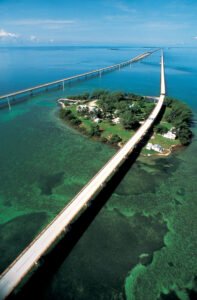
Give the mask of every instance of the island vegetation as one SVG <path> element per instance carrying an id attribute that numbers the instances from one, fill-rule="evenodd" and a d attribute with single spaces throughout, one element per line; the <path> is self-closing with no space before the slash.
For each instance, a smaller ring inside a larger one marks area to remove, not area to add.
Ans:
<path id="1" fill-rule="evenodd" d="M 158 99 L 153 97 L 147 97 L 136 95 L 132 93 L 112 92 L 105 90 L 96 90 L 90 94 L 86 92 L 80 95 L 69 96 L 65 99 L 60 99 L 59 102 L 61 104 L 60 117 L 71 125 L 78 128 L 81 132 L 92 138 L 98 139 L 103 142 L 115 145 L 121 146 L 130 139 L 134 133 L 146 119 L 153 109 Z M 160 121 L 154 126 L 152 135 L 148 143 L 142 152 L 145 156 L 157 153 L 162 154 L 168 154 L 174 146 L 187 145 L 191 142 L 192 134 L 190 128 L 192 120 L 192 113 L 189 107 L 182 102 L 172 98 L 166 97 L 164 111 Z"/>

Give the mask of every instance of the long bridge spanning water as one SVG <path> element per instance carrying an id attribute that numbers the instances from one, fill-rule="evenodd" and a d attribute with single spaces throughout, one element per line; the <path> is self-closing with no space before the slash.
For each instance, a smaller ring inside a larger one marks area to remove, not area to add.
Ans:
<path id="1" fill-rule="evenodd" d="M 68 230 L 69 226 L 73 221 L 86 207 L 102 189 L 128 157 L 134 150 L 137 145 L 149 131 L 159 114 L 163 105 L 166 92 L 165 85 L 164 62 L 163 54 L 162 52 L 161 61 L 161 81 L 160 96 L 153 110 L 142 126 L 137 131 L 133 136 L 100 170 L 82 189 L 59 214 L 55 218 L 29 245 L 1 275 L 0 278 L 0 300 L 2 300 L 9 296 L 26 275 L 32 270 L 46 252 L 64 231 Z"/>
<path id="2" fill-rule="evenodd" d="M 139 55 L 127 61 L 122 62 L 118 64 L 113 65 L 99 69 L 84 73 L 66 78 L 39 85 L 29 88 L 14 92 L 1 96 L 0 97 L 0 108 L 3 107 L 8 106 L 10 110 L 12 103 L 16 103 L 20 101 L 20 99 L 25 99 L 30 96 L 31 96 L 35 93 L 41 93 L 45 91 L 45 92 L 50 88 L 60 89 L 61 87 L 64 91 L 65 85 L 65 84 L 77 81 L 77 80 L 86 79 L 84 80 L 89 79 L 93 77 L 102 76 L 102 75 L 115 70 L 120 69 L 127 66 L 139 61 L 149 56 L 155 52 L 159 50 L 160 49 L 156 49 L 156 50 L 146 52 Z"/>

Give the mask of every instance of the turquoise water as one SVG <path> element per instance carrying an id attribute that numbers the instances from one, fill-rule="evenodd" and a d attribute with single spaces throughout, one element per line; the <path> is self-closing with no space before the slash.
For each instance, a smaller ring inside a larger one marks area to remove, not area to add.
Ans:
<path id="1" fill-rule="evenodd" d="M 167 299 L 176 295 L 180 299 L 189 299 L 194 291 L 194 278 L 197 272 L 197 266 L 195 261 L 196 247 L 196 167 L 196 155 L 197 144 L 194 136 L 193 144 L 164 159 L 138 159 L 122 180 L 91 224 L 70 252 L 47 278 L 39 288 L 39 294 L 44 299 L 134 299 Z M 129 91 L 147 95 L 159 95 L 160 73 L 159 52 L 143 62 L 110 74 L 71 86 L 67 86 L 64 92 L 60 90 L 32 98 L 28 101 L 12 107 L 11 112 L 7 108 L 0 110 L 0 162 L 1 170 L 0 193 L 0 270 L 2 271 L 45 225 L 50 221 L 113 154 L 116 150 L 106 145 L 90 140 L 58 120 L 58 109 L 55 100 L 63 95 L 75 94 L 100 88 Z M 2 65 L 0 80 L 0 90 L 1 94 L 105 66 L 128 59 L 147 50 L 138 48 L 120 48 L 116 51 L 105 48 L 61 48 L 0 49 Z M 168 95 L 182 99 L 193 108 L 195 121 L 197 107 L 197 90 L 196 83 L 197 63 L 195 63 L 196 49 L 177 48 L 165 50 L 165 64 Z M 38 290 L 29 288 L 26 295 L 20 297 L 26 299 L 38 297 Z M 192 131 L 196 132 L 196 122 Z"/>

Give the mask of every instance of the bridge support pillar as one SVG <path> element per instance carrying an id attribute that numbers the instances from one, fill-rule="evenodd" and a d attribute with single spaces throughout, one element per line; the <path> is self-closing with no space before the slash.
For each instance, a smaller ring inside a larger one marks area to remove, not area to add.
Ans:
<path id="1" fill-rule="evenodd" d="M 11 105 L 9 99 L 9 97 L 7 97 L 7 101 L 9 110 L 11 110 Z"/>
<path id="2" fill-rule="evenodd" d="M 100 187 L 103 188 L 105 187 L 107 183 L 105 182 L 103 182 Z"/>
<path id="3" fill-rule="evenodd" d="M 62 83 L 62 88 L 64 92 L 65 87 L 64 80 Z"/>

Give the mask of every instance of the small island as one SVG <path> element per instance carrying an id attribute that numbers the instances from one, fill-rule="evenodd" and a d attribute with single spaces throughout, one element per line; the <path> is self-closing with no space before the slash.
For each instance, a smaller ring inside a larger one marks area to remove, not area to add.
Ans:
<path id="1" fill-rule="evenodd" d="M 60 118 L 90 137 L 115 146 L 122 147 L 128 141 L 149 115 L 153 109 L 158 99 L 157 97 L 147 97 L 136 95 L 132 93 L 114 92 L 110 92 L 106 90 L 96 90 L 91 93 L 85 93 L 81 95 L 69 96 L 65 99 L 59 99 L 58 102 L 61 106 L 60 113 Z M 169 155 L 174 148 L 187 145 L 191 142 L 192 134 L 190 128 L 192 121 L 192 113 L 190 109 L 185 103 L 166 96 L 164 108 L 159 121 L 154 126 L 152 134 L 148 142 L 142 151 L 142 155 L 148 156 L 153 155 Z"/>

